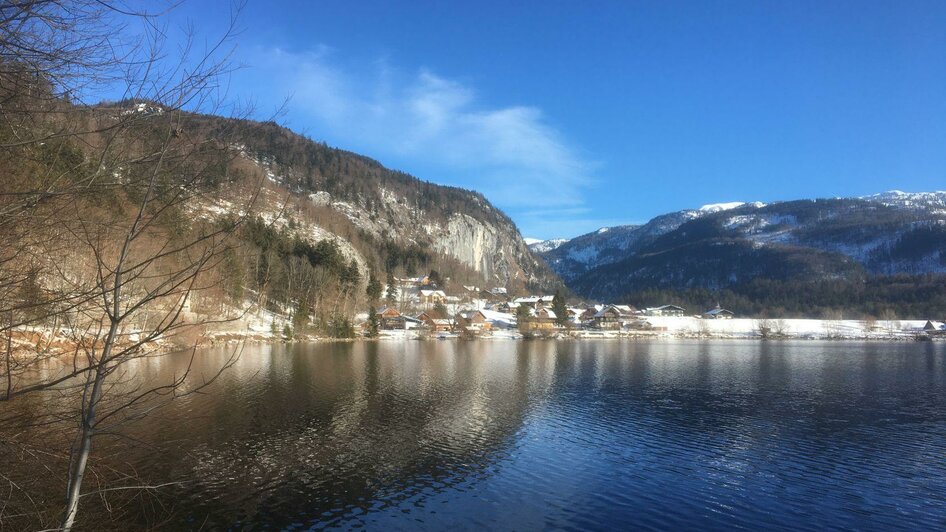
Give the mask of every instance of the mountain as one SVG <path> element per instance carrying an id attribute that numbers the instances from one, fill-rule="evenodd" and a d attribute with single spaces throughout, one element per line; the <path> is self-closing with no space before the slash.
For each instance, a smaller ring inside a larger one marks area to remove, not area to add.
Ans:
<path id="1" fill-rule="evenodd" d="M 541 254 L 551 251 L 568 241 L 568 239 L 553 239 L 543 240 L 531 238 L 526 238 L 525 241 L 532 252 Z"/>
<path id="2" fill-rule="evenodd" d="M 188 112 L 138 100 L 80 107 L 30 87 L 10 98 L 32 112 L 17 112 L 7 119 L 18 138 L 0 160 L 8 178 L 0 179 L 0 249 L 9 250 L 0 256 L 0 294 L 9 299 L 14 294 L 35 307 L 50 308 L 94 290 L 99 284 L 67 291 L 74 283 L 95 283 L 109 260 L 163 261 L 145 274 L 132 275 L 125 293 L 161 294 L 160 309 L 171 311 L 184 300 L 188 313 L 213 318 L 253 311 L 254 326 L 268 318 L 267 328 L 291 319 L 297 330 L 316 328 L 327 335 L 351 336 L 351 318 L 386 299 L 399 297 L 393 277 L 424 276 L 451 295 L 468 293 L 464 286 L 504 287 L 511 295 L 560 287 L 560 280 L 528 247 L 511 219 L 477 192 L 431 183 L 385 167 L 373 159 L 313 141 L 276 124 Z M 189 274 L 203 282 L 156 281 L 164 276 Z M 115 254 L 113 247 L 137 231 L 141 231 Z M 40 324 L 44 318 L 38 310 L 29 318 Z M 392 295 L 384 294 L 382 282 L 392 287 Z M 161 293 L 156 287 L 173 287 Z"/>
<path id="3" fill-rule="evenodd" d="M 207 130 L 212 137 L 216 130 L 229 130 L 232 145 L 245 167 L 254 172 L 264 174 L 271 198 L 288 198 L 287 216 L 311 238 L 334 238 L 364 265 L 372 264 L 377 269 L 395 269 L 404 274 L 426 273 L 431 268 L 438 269 L 443 276 L 465 284 L 506 287 L 514 293 L 534 287 L 549 287 L 559 282 L 556 276 L 532 254 L 512 220 L 480 194 L 469 190 L 434 184 L 385 167 L 373 159 L 313 141 L 273 123 L 228 120 L 217 117 L 195 116 L 191 127 L 197 130 Z M 216 212 L 227 209 L 228 201 L 225 194 L 204 208 Z M 271 212 L 283 207 L 278 201 L 269 203 Z"/>
<path id="4" fill-rule="evenodd" d="M 619 261 L 660 236 L 675 229 L 684 223 L 702 216 L 742 206 L 742 202 L 705 205 L 698 209 L 680 211 L 659 216 L 642 225 L 626 225 L 602 228 L 598 230 L 560 243 L 552 249 L 544 251 L 534 248 L 567 284 L 576 282 L 589 270 L 597 266 Z M 758 203 L 753 205 L 762 206 Z"/>
<path id="5" fill-rule="evenodd" d="M 644 224 L 606 228 L 570 240 L 541 254 L 572 290 L 586 297 L 606 299 L 649 288 L 674 289 L 706 288 L 720 289 L 744 284 L 756 279 L 789 280 L 861 279 L 874 275 L 946 273 L 946 192 L 909 193 L 893 191 L 866 197 L 788 201 L 773 203 L 723 203 L 661 215 Z"/>

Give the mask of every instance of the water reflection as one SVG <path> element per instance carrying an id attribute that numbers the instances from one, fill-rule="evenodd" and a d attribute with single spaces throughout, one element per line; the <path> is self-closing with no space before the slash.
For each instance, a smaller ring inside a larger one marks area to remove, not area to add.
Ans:
<path id="1" fill-rule="evenodd" d="M 131 430 L 140 438 L 166 442 L 159 450 L 128 449 L 124 456 L 151 478 L 188 480 L 172 494 L 174 527 L 243 527 L 427 529 L 488 527 L 493 529 L 730 528 L 798 529 L 936 527 L 946 524 L 946 469 L 942 448 L 946 433 L 946 353 L 943 344 L 883 344 L 747 342 L 478 342 L 349 343 L 247 348 L 239 361 L 207 394 L 188 396 Z M 173 357 L 143 364 L 137 378 L 156 383 L 180 370 Z M 195 375 L 212 372 L 228 353 L 211 350 L 201 355 Z"/>

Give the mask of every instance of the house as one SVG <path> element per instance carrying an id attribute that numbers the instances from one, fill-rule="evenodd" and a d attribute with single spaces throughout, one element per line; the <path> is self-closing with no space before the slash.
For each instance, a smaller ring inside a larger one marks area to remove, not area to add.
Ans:
<path id="1" fill-rule="evenodd" d="M 686 309 L 682 307 L 674 305 L 664 305 L 657 307 L 649 308 L 645 309 L 644 314 L 648 316 L 669 316 L 680 317 L 685 315 Z"/>
<path id="2" fill-rule="evenodd" d="M 429 312 L 423 312 L 416 316 L 416 318 L 421 324 L 425 328 L 433 332 L 451 332 L 454 328 L 454 321 L 446 317 L 431 311 Z"/>
<path id="3" fill-rule="evenodd" d="M 601 329 L 620 329 L 627 323 L 636 320 L 636 315 L 632 307 L 625 305 L 615 305 L 611 304 L 604 307 L 593 315 L 591 320 L 591 324 L 594 328 Z"/>
<path id="4" fill-rule="evenodd" d="M 642 318 L 638 318 L 625 323 L 625 326 L 630 329 L 641 331 L 649 331 L 656 330 L 652 323 Z M 666 330 L 666 326 L 662 329 Z"/>
<path id="5" fill-rule="evenodd" d="M 935 336 L 946 336 L 946 323 L 940 322 L 927 321 L 923 329 L 928 335 Z"/>
<path id="6" fill-rule="evenodd" d="M 582 322 L 581 318 L 586 309 L 578 307 L 569 307 L 567 310 L 568 322 L 576 326 L 580 326 Z"/>
<path id="7" fill-rule="evenodd" d="M 585 308 L 578 318 L 579 322 L 582 324 L 591 324 L 595 315 L 600 309 L 599 309 L 592 306 Z"/>
<path id="8" fill-rule="evenodd" d="M 555 320 L 557 315 L 549 308 L 541 307 L 539 309 L 530 311 L 530 318 L 525 322 L 520 324 L 520 330 L 529 332 L 538 331 L 550 331 L 556 328 Z"/>
<path id="9" fill-rule="evenodd" d="M 430 284 L 430 280 L 428 276 L 421 276 L 419 277 L 396 278 L 396 280 L 401 286 L 406 287 L 426 286 Z"/>
<path id="10" fill-rule="evenodd" d="M 435 290 L 423 289 L 419 291 L 419 302 L 426 307 L 438 304 L 443 304 L 446 302 L 447 298 L 446 294 L 441 290 Z"/>
<path id="11" fill-rule="evenodd" d="M 735 316 L 733 312 L 722 308 L 717 304 L 716 307 L 704 313 L 703 316 L 704 319 L 731 319 Z"/>
<path id="12" fill-rule="evenodd" d="M 490 322 L 492 330 L 503 329 L 515 329 L 517 325 L 517 321 L 515 315 L 513 314 L 498 312 L 494 310 L 484 309 L 479 309 L 489 323 Z"/>
<path id="13" fill-rule="evenodd" d="M 404 329 L 415 329 L 424 326 L 424 323 L 416 318 L 405 315 L 403 317 L 405 322 Z"/>
<path id="14" fill-rule="evenodd" d="M 492 327 L 492 323 L 488 321 L 484 313 L 478 310 L 468 310 L 457 313 L 456 322 L 458 329 L 462 332 L 479 335 L 491 331 Z"/>
<path id="15" fill-rule="evenodd" d="M 389 306 L 383 306 L 375 313 L 378 317 L 380 329 L 391 330 L 406 329 L 406 320 L 397 309 Z"/>
<path id="16" fill-rule="evenodd" d="M 518 305 L 525 305 L 534 308 L 545 305 L 551 305 L 554 298 L 554 296 L 548 295 L 546 296 L 531 296 L 516 298 L 512 302 Z"/>
<path id="17" fill-rule="evenodd" d="M 515 314 L 520 304 L 513 302 L 502 302 L 492 306 L 491 309 L 497 312 L 504 313 L 508 313 Z"/>

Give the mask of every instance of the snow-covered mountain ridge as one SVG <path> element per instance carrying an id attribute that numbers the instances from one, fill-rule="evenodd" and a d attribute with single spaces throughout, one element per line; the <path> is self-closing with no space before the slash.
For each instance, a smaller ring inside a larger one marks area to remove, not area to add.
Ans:
<path id="1" fill-rule="evenodd" d="M 820 277 L 902 273 L 915 274 L 946 272 L 946 191 L 912 193 L 889 191 L 871 196 L 762 203 L 719 203 L 658 216 L 641 226 L 619 226 L 582 235 L 539 253 L 573 290 L 583 295 L 610 297 L 645 286 L 721 287 L 765 276 L 786 277 L 805 275 Z M 789 255 L 799 262 L 790 269 L 782 269 Z"/>
<path id="2" fill-rule="evenodd" d="M 553 239 L 543 240 L 531 238 L 526 238 L 525 241 L 529 247 L 529 249 L 535 253 L 544 253 L 555 249 L 569 240 L 567 239 Z"/>

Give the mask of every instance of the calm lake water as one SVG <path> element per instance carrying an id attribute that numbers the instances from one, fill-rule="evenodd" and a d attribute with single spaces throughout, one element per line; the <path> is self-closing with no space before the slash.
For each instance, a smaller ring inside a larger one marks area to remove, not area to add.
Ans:
<path id="1" fill-rule="evenodd" d="M 239 361 L 207 394 L 183 398 L 133 430 L 142 438 L 164 442 L 159 449 L 130 451 L 125 458 L 150 479 L 187 481 L 164 495 L 174 506 L 169 528 L 324 528 L 500 530 L 723 529 L 946 529 L 946 345 L 925 343 L 876 344 L 796 342 L 416 341 L 247 347 Z M 170 356 L 140 367 L 139 378 L 154 382 L 180 372 L 187 357 Z M 209 350 L 198 361 L 207 372 L 227 355 Z"/>

